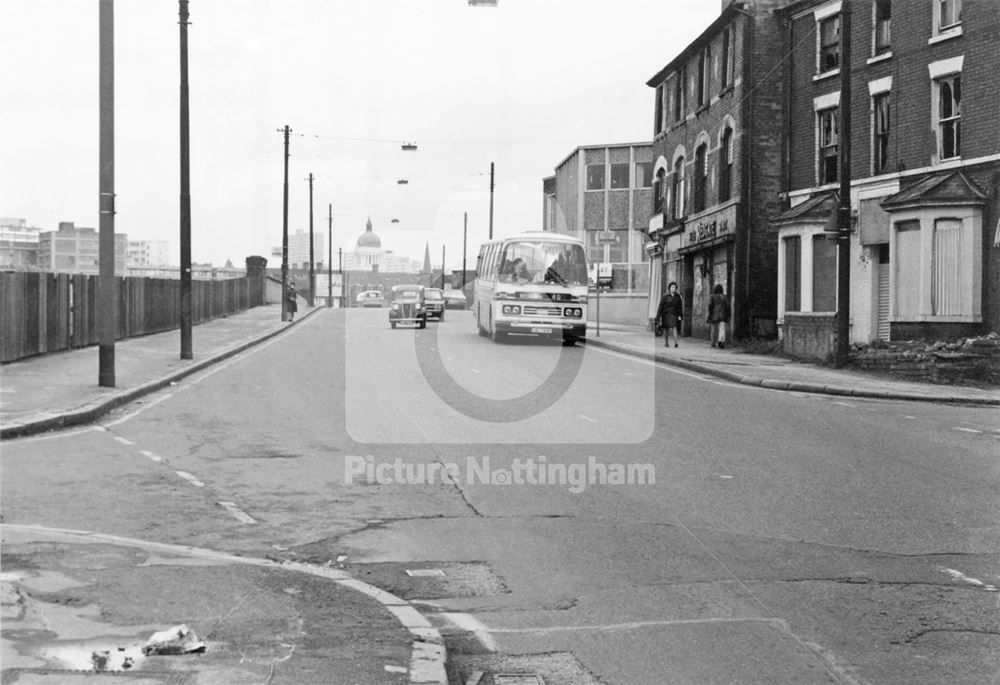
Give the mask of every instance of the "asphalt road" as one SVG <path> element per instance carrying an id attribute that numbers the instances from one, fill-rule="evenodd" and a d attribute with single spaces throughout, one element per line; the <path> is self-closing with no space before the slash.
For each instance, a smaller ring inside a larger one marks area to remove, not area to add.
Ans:
<path id="1" fill-rule="evenodd" d="M 548 683 L 979 683 L 1000 681 L 1000 458 L 996 411 L 930 404 L 851 400 L 737 386 L 598 349 L 521 341 L 498 345 L 478 336 L 470 313 L 449 311 L 445 322 L 420 330 L 389 330 L 385 310 L 324 311 L 272 341 L 105 418 L 100 427 L 6 444 L 2 488 L 4 521 L 74 528 L 346 567 L 358 576 L 421 604 L 448 639 L 452 673 L 459 683 L 475 672 L 536 672 Z"/>

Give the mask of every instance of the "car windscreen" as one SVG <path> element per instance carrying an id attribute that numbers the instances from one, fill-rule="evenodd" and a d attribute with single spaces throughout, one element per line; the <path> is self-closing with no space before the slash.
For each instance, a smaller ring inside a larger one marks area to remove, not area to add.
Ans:
<path id="1" fill-rule="evenodd" d="M 420 295 L 420 291 L 415 289 L 408 289 L 404 290 L 398 290 L 393 292 L 393 299 L 419 299 Z"/>
<path id="2" fill-rule="evenodd" d="M 442 295 L 440 291 L 428 289 L 429 290 L 425 290 L 425 298 L 431 300 L 438 300 L 442 299 Z"/>

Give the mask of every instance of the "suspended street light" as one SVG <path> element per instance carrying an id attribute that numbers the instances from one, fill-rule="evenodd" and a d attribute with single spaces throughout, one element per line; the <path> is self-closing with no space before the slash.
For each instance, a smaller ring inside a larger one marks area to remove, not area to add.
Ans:
<path id="1" fill-rule="evenodd" d="M 411 143 L 406 143 L 402 144 L 401 149 L 404 151 L 416 151 L 418 146 L 414 143 L 410 142 Z"/>
<path id="2" fill-rule="evenodd" d="M 409 182 L 406 178 L 401 178 L 397 180 L 397 184 L 402 185 L 408 184 Z"/>

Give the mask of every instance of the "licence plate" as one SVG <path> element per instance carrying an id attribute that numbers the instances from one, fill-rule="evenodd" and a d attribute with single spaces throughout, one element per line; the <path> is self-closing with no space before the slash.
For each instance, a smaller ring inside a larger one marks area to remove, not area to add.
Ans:
<path id="1" fill-rule="evenodd" d="M 542 328 L 534 327 L 530 329 L 530 333 L 539 334 L 551 334 L 553 329 L 549 328 Z"/>

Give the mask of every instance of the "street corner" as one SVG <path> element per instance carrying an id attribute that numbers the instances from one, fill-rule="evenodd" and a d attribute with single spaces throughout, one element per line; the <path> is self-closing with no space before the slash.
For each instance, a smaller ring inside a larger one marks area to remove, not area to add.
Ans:
<path id="1" fill-rule="evenodd" d="M 259 683 L 263 681 L 297 683 L 361 682 L 404 683 L 414 664 L 413 633 L 378 599 L 325 577 L 264 564 L 239 563 L 220 555 L 195 555 L 93 541 L 82 543 L 41 540 L 3 543 L 4 570 L 0 580 L 3 619 L 2 652 L 4 682 L 33 682 L 30 678 L 71 677 L 108 673 L 130 682 L 168 682 Z"/>

